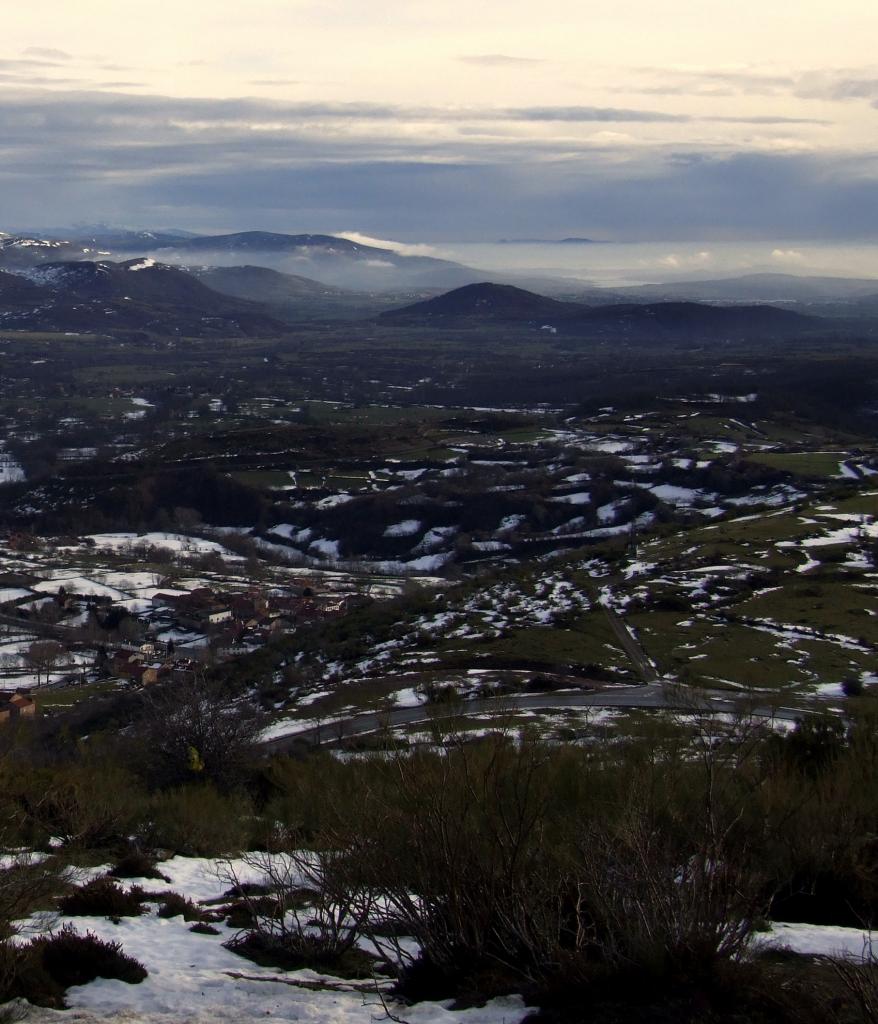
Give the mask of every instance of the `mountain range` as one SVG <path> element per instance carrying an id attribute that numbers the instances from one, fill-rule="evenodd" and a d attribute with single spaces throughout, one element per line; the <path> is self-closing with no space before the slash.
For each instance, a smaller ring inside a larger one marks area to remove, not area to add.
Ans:
<path id="1" fill-rule="evenodd" d="M 180 231 L 131 231 L 98 226 L 74 238 L 0 234 L 0 326 L 25 330 L 103 331 L 136 330 L 192 336 L 277 334 L 304 320 L 367 319 L 380 313 L 384 324 L 414 323 L 464 327 L 489 323 L 515 324 L 567 335 L 634 337 L 693 337 L 705 332 L 727 336 L 757 336 L 813 330 L 832 316 L 862 325 L 878 319 L 878 283 L 875 279 L 764 274 L 600 290 L 571 281 L 498 274 L 486 283 L 484 272 L 430 256 L 412 255 L 327 234 L 290 234 L 256 231 L 204 236 Z"/>
<path id="2" fill-rule="evenodd" d="M 570 302 L 562 302 L 514 287 L 483 282 L 381 314 L 384 322 L 464 328 L 491 325 L 517 325 L 559 334 L 589 337 L 643 338 L 747 338 L 796 334 L 815 330 L 825 322 L 819 318 L 767 305 L 716 306 L 690 302 L 630 303 L 593 306 Z"/>
<path id="3" fill-rule="evenodd" d="M 42 263 L 23 274 L 0 273 L 0 327 L 19 330 L 97 333 L 127 331 L 147 331 L 158 334 L 200 337 L 209 335 L 244 336 L 279 333 L 285 327 L 257 304 L 219 294 L 186 272 L 143 258 L 120 263 L 87 261 Z"/>
<path id="4" fill-rule="evenodd" d="M 758 273 L 718 279 L 697 280 L 660 284 L 649 284 L 615 289 L 616 293 L 630 298 L 645 299 L 680 299 L 710 301 L 741 301 L 787 303 L 792 302 L 810 304 L 857 300 L 870 300 L 878 298 L 878 279 L 799 275 L 775 273 Z"/>
<path id="5" fill-rule="evenodd" d="M 416 255 L 404 255 L 392 249 L 366 245 L 336 236 L 317 234 L 286 234 L 258 231 L 206 236 L 130 231 L 108 232 L 81 237 L 47 238 L 18 235 L 0 238 L 0 269 L 13 270 L 49 261 L 89 259 L 118 259 L 133 255 L 150 256 L 164 263 L 183 266 L 220 267 L 258 265 L 296 276 L 313 278 L 325 285 L 368 292 L 452 288 L 478 279 L 477 272 L 451 261 Z"/>

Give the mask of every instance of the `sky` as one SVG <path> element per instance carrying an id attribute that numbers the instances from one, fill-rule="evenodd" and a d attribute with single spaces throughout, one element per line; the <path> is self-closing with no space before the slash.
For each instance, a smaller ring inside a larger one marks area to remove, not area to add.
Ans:
<path id="1" fill-rule="evenodd" d="M 669 239 L 876 240 L 878 229 L 878 5 L 874 0 L 446 0 L 149 0 L 33 0 L 4 6 L 0 39 L 0 229 L 94 222 L 199 230 L 355 231 L 412 242 L 577 235 L 631 241 Z"/>

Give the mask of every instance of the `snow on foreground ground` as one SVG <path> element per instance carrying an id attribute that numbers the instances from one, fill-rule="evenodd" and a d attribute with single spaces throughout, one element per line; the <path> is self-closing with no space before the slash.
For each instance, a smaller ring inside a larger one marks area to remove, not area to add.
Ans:
<path id="1" fill-rule="evenodd" d="M 167 919 L 156 917 L 154 905 L 147 916 L 121 919 L 118 925 L 105 918 L 81 917 L 69 918 L 80 933 L 93 932 L 104 940 L 121 942 L 124 952 L 143 963 L 150 975 L 138 985 L 103 979 L 67 990 L 67 1012 L 30 1008 L 26 1020 L 35 1024 L 60 1024 L 64 1021 L 86 1024 L 115 1021 L 131 1024 L 210 1024 L 215 1021 L 242 1024 L 260 1019 L 303 1024 L 317 1022 L 335 1024 L 366 1024 L 388 1018 L 375 991 L 358 991 L 372 986 L 367 980 L 345 981 L 306 970 L 288 972 L 259 966 L 222 947 L 236 931 L 218 923 L 219 936 L 193 933 L 182 917 Z M 412 1024 L 517 1024 L 530 1012 L 519 997 L 497 998 L 483 1007 L 451 1012 L 444 1003 L 426 1002 L 401 1009 L 388 1000 L 388 1009 Z M 231 883 L 220 875 L 216 861 L 176 857 L 157 866 L 171 881 L 170 885 L 160 880 L 134 879 L 122 884 L 136 884 L 149 891 L 160 892 L 172 889 L 198 902 L 222 896 Z M 242 881 L 259 879 L 258 873 L 235 861 L 236 876 Z M 299 986 L 325 982 L 326 989 Z M 65 919 L 53 923 L 59 928 Z"/>
<path id="2" fill-rule="evenodd" d="M 105 918 L 77 917 L 69 919 L 82 934 L 88 930 L 109 941 L 120 941 L 125 952 L 143 962 L 150 975 L 138 985 L 103 979 L 67 990 L 68 1011 L 29 1008 L 26 1020 L 35 1024 L 58 1024 L 69 1020 L 85 1024 L 106 1024 L 111 1021 L 129 1024 L 241 1024 L 259 1019 L 302 1024 L 365 1024 L 390 1019 L 369 981 L 346 981 L 306 970 L 288 972 L 259 966 L 222 947 L 235 931 L 219 923 L 220 936 L 193 933 L 182 917 L 163 919 L 156 916 L 154 905 L 150 913 L 138 918 L 122 918 L 118 925 Z M 756 936 L 757 946 L 783 946 L 805 955 L 849 955 L 860 958 L 868 954 L 869 935 L 859 929 L 776 923 L 770 932 Z M 386 1009 L 410 1024 L 519 1024 L 531 1011 L 518 996 L 494 999 L 483 1007 L 453 1011 L 443 1002 L 425 1002 L 410 1006 L 397 1006 L 389 1000 Z M 127 881 L 153 892 L 176 891 L 200 902 L 222 896 L 231 884 L 221 861 L 176 857 L 158 866 L 172 881 L 137 879 Z M 238 881 L 260 881 L 259 872 L 238 861 L 232 863 Z M 105 867 L 88 873 L 103 874 Z"/>

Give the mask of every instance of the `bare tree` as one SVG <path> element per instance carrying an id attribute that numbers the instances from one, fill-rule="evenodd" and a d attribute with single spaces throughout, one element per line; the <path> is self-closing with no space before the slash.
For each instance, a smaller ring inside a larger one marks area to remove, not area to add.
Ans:
<path id="1" fill-rule="evenodd" d="M 59 642 L 52 640 L 37 640 L 32 643 L 24 653 L 24 658 L 27 664 L 35 670 L 37 675 L 37 685 L 41 686 L 43 674 L 47 681 L 52 670 L 61 660 L 65 653 L 65 649 Z"/>
<path id="2" fill-rule="evenodd" d="M 144 695 L 144 710 L 137 733 L 146 769 L 156 785 L 168 786 L 198 779 L 212 782 L 224 789 L 234 788 L 245 778 L 256 756 L 255 742 L 263 721 L 259 713 L 249 702 L 233 700 L 215 684 L 205 679 L 201 673 L 194 673 L 189 679 L 146 691 Z"/>

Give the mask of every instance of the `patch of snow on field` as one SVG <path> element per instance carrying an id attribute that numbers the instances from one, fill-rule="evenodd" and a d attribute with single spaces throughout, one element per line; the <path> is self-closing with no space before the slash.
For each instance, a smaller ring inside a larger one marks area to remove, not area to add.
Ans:
<path id="1" fill-rule="evenodd" d="M 630 563 L 626 568 L 624 574 L 626 579 L 631 579 L 636 576 L 645 575 L 649 575 L 656 567 L 655 563 L 643 562 L 635 560 Z"/>
<path id="2" fill-rule="evenodd" d="M 661 484 L 647 488 L 659 499 L 669 504 L 686 505 L 692 504 L 695 501 L 704 496 L 702 492 L 689 488 L 668 484 Z"/>
<path id="3" fill-rule="evenodd" d="M 226 549 L 216 542 L 197 537 L 173 533 L 155 532 L 141 534 L 125 532 L 90 535 L 87 540 L 92 541 L 97 549 L 119 551 L 123 552 L 141 547 L 154 548 L 163 548 L 182 553 L 202 554 L 215 553 L 227 558 L 237 558 Z"/>
<path id="4" fill-rule="evenodd" d="M 513 514 L 505 517 L 501 520 L 497 528 L 496 533 L 502 533 L 512 532 L 520 528 L 526 521 L 526 516 L 518 514 Z"/>
<path id="5" fill-rule="evenodd" d="M 482 552 L 494 552 L 507 551 L 511 550 L 510 545 L 499 541 L 477 541 L 472 544 L 474 550 Z"/>
<path id="6" fill-rule="evenodd" d="M 446 527 L 436 527 L 428 531 L 413 550 L 414 552 L 424 551 L 428 552 L 440 547 L 444 546 L 447 541 L 457 533 L 458 526 L 448 526 Z"/>
<path id="7" fill-rule="evenodd" d="M 33 590 L 37 592 L 53 594 L 59 593 L 62 588 L 69 594 L 73 594 L 94 597 L 104 597 L 116 601 L 125 599 L 128 595 L 118 590 L 83 577 L 76 577 L 42 581 L 34 585 Z"/>
<path id="8" fill-rule="evenodd" d="M 607 454 L 618 454 L 631 451 L 633 447 L 632 443 L 628 441 L 617 440 L 608 438 L 600 440 L 586 442 L 584 446 L 591 450 Z"/>
<path id="9" fill-rule="evenodd" d="M 844 690 L 842 684 L 838 683 L 824 683 L 818 685 L 814 691 L 816 695 L 825 698 L 837 699 L 845 696 Z"/>
<path id="10" fill-rule="evenodd" d="M 413 688 L 406 688 L 396 691 L 393 695 L 395 702 L 398 707 L 417 707 L 425 703 L 426 699 L 424 694 Z"/>
<path id="11" fill-rule="evenodd" d="M 606 525 L 614 522 L 620 511 L 624 509 L 629 503 L 627 499 L 619 499 L 598 507 L 597 512 L 597 518 L 599 523 Z"/>
<path id="12" fill-rule="evenodd" d="M 24 470 L 16 460 L 9 454 L 0 450 L 0 484 L 19 482 L 24 481 L 26 477 Z"/>
<path id="13" fill-rule="evenodd" d="M 321 555 L 331 559 L 339 559 L 340 555 L 340 541 L 322 539 L 313 541 L 309 545 L 309 550 L 316 551 Z"/>
<path id="14" fill-rule="evenodd" d="M 796 567 L 796 572 L 801 573 L 805 573 L 815 568 L 819 568 L 821 564 L 820 562 L 813 559 L 808 555 L 806 554 L 806 559 L 804 563 L 802 563 Z"/>
<path id="15" fill-rule="evenodd" d="M 291 524 L 283 523 L 285 524 L 278 524 L 270 528 L 266 531 L 268 534 L 290 540 L 298 533 L 298 528 Z"/>
<path id="16" fill-rule="evenodd" d="M 450 553 L 423 556 L 403 563 L 404 569 L 422 572 L 439 570 L 453 557 Z"/>
<path id="17" fill-rule="evenodd" d="M 133 571 L 129 572 L 105 572 L 100 574 L 101 580 L 105 585 L 118 588 L 125 591 L 137 591 L 159 587 L 162 577 L 158 573 L 142 571 Z"/>
<path id="18" fill-rule="evenodd" d="M 319 500 L 315 503 L 315 507 L 319 509 L 325 509 L 339 506 L 355 500 L 355 496 L 346 492 L 342 492 L 337 494 L 331 495 Z"/>
<path id="19" fill-rule="evenodd" d="M 414 519 L 408 519 L 394 524 L 388 525 L 383 534 L 384 537 L 407 537 L 417 534 L 421 528 L 421 521 Z"/>

